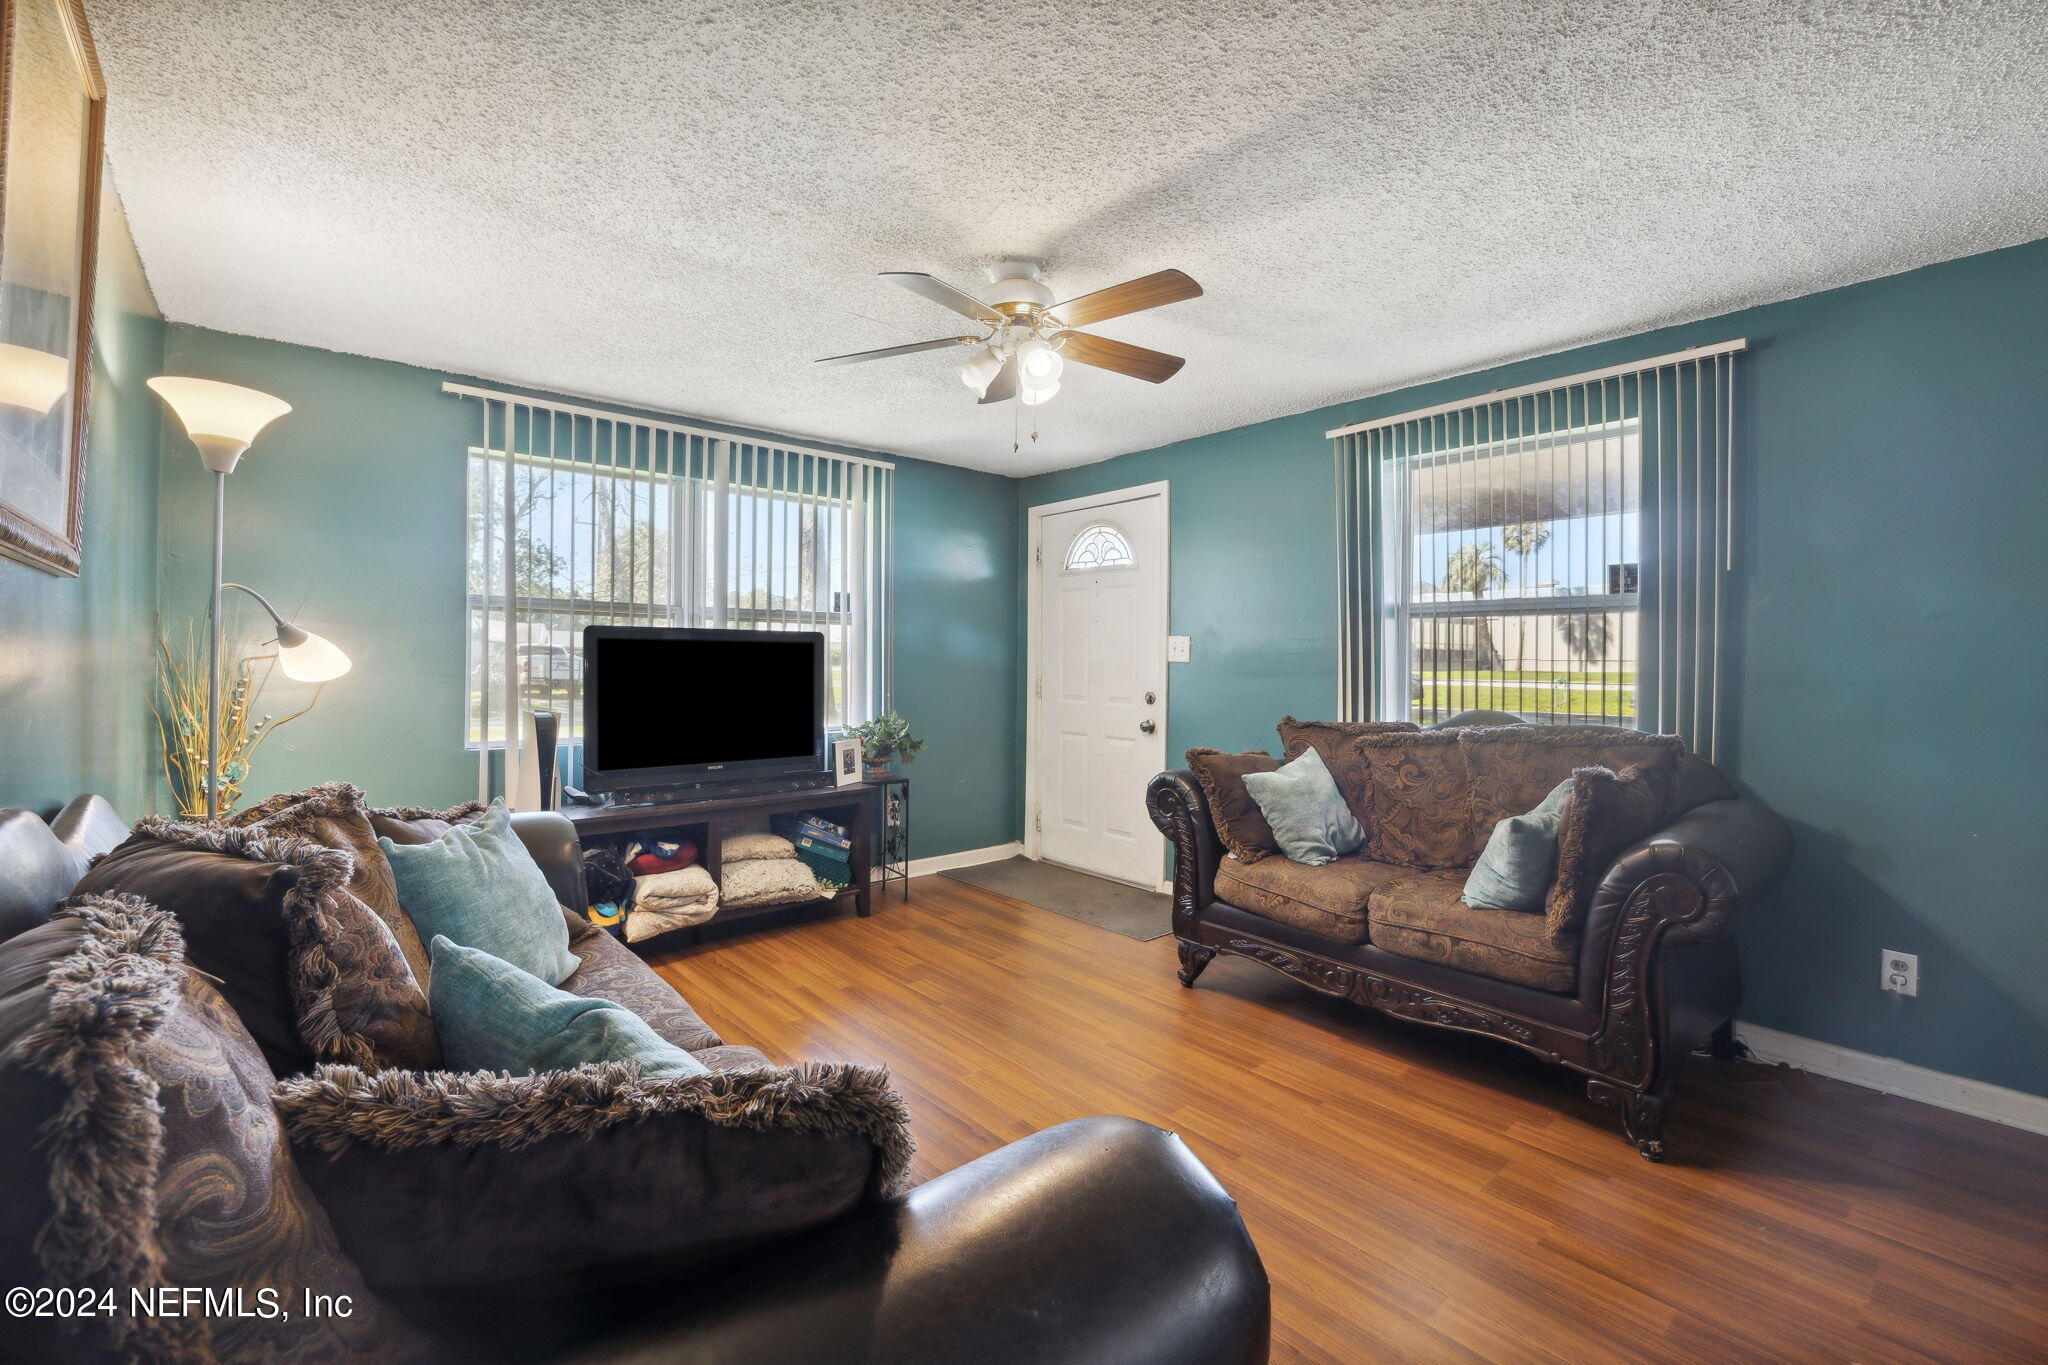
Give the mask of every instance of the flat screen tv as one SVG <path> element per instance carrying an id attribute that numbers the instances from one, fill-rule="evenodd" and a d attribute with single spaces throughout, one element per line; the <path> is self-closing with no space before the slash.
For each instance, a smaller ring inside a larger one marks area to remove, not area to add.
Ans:
<path id="1" fill-rule="evenodd" d="M 586 789 L 602 791 L 819 774 L 827 768 L 824 727 L 824 640 L 823 633 L 650 627 L 589 626 L 584 629 L 585 740 L 583 774 Z"/>

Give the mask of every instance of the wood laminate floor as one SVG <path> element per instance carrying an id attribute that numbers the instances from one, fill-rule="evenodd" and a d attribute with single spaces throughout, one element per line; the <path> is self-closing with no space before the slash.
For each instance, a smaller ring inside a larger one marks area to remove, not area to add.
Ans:
<path id="1" fill-rule="evenodd" d="M 780 1059 L 886 1062 L 913 1113 L 921 1180 L 1045 1126 L 1093 1113 L 1126 1113 L 1177 1131 L 1237 1199 L 1272 1278 L 1275 1360 L 1968 1360 L 2048 1359 L 2048 1139 L 1783 1069 L 1695 1060 L 1682 1080 L 1664 1165 L 1646 1164 L 1621 1137 L 1617 1116 L 1586 1101 L 1580 1079 L 1497 1043 L 1414 1026 L 1311 994 L 1254 962 L 1219 958 L 1191 991 L 1177 984 L 1173 938 L 1140 943 L 939 875 L 915 879 L 911 902 L 879 901 L 873 918 L 810 919 L 650 956 L 717 1030 Z"/>

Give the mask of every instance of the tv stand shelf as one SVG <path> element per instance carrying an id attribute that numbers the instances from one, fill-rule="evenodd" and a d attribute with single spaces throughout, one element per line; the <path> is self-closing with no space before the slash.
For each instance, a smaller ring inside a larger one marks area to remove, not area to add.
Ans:
<path id="1" fill-rule="evenodd" d="M 681 829 L 699 842 L 700 861 L 715 883 L 722 885 L 722 843 L 725 837 L 774 814 L 812 810 L 847 827 L 851 844 L 850 874 L 853 882 L 838 899 L 852 898 L 858 917 L 869 916 L 874 839 L 880 827 L 885 784 L 864 782 L 851 785 L 661 801 L 634 806 L 564 807 L 561 812 L 575 825 L 581 843 L 619 837 Z M 724 924 L 799 905 L 828 903 L 817 899 L 721 909 L 709 924 Z M 636 949 L 667 937 L 658 935 L 631 945 Z"/>

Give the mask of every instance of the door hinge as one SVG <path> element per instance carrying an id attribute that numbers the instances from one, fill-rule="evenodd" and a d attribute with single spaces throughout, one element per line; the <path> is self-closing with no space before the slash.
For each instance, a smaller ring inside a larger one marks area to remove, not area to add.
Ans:
<path id="1" fill-rule="evenodd" d="M 1043 694 L 1043 682 L 1041 678 L 1035 680 L 1034 685 L 1034 697 L 1042 699 Z"/>
<path id="2" fill-rule="evenodd" d="M 1034 812 L 1034 832 L 1042 833 L 1042 813 Z"/>
<path id="3" fill-rule="evenodd" d="M 1042 547 L 1034 547 L 1034 565 L 1042 567 L 1043 562 L 1043 554 Z"/>

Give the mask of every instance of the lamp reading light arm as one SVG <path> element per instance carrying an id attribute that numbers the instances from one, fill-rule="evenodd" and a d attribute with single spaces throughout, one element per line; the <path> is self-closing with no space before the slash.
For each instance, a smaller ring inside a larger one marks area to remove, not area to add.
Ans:
<path id="1" fill-rule="evenodd" d="M 243 584 L 222 582 L 221 589 L 233 588 L 253 598 L 272 619 L 277 631 L 276 641 L 278 665 L 288 678 L 302 682 L 324 683 L 349 672 L 351 665 L 347 656 L 330 641 L 287 620 L 259 593 Z"/>
<path id="2" fill-rule="evenodd" d="M 285 648 L 290 648 L 304 643 L 308 636 L 307 632 L 288 621 L 257 591 L 239 583 L 223 582 L 221 588 L 241 591 L 255 600 L 271 618 L 277 630 L 276 643 Z"/>

